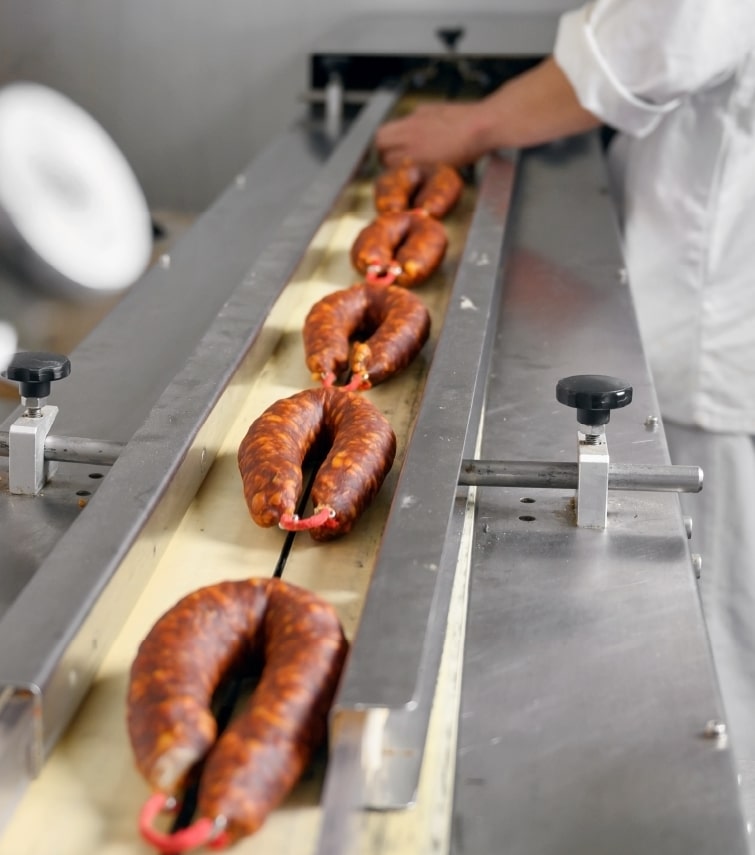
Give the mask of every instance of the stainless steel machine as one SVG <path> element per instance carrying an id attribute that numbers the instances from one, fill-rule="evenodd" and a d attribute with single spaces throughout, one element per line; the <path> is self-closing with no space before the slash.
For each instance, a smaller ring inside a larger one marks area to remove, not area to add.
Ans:
<path id="1" fill-rule="evenodd" d="M 670 466 L 658 407 L 636 324 L 598 137 L 590 135 L 551 146 L 490 156 L 470 178 L 470 207 L 430 345 L 408 407 L 405 445 L 378 524 L 327 552 L 254 532 L 249 536 L 258 573 L 282 573 L 305 558 L 335 564 L 374 540 L 374 560 L 355 607 L 352 649 L 331 716 L 331 739 L 311 805 L 315 817 L 290 851 L 324 853 L 450 852 L 459 855 L 572 853 L 747 853 L 748 833 L 696 588 L 699 565 L 676 492 L 701 489 L 702 473 Z M 61 752 L 107 765 L 123 747 L 97 747 L 79 733 L 102 713 L 86 711 L 108 680 L 101 670 L 159 571 L 168 580 L 181 571 L 162 567 L 193 504 L 224 463 L 223 438 L 272 358 L 286 361 L 293 337 L 282 333 L 276 308 L 289 292 L 307 287 L 306 261 L 322 236 L 348 219 L 354 188 L 371 176 L 374 130 L 405 98 L 481 92 L 548 52 L 556 27 L 551 16 L 459 16 L 349 22 L 313 48 L 306 115 L 243 172 L 170 254 L 162 257 L 70 357 L 70 377 L 33 376 L 23 391 L 33 406 L 48 396 L 58 409 L 53 427 L 31 447 L 31 488 L 11 488 L 13 460 L 0 461 L 0 526 L 4 546 L 0 590 L 0 804 L 15 854 L 14 817 L 43 811 L 46 771 Z M 36 415 L 17 411 L 0 428 L 0 450 L 9 455 L 13 424 Z M 419 831 L 394 831 L 406 817 L 419 817 Z M 234 535 L 225 528 L 214 536 L 228 552 Z M 295 799 L 286 816 L 290 834 L 301 804 Z M 112 834 L 131 852 L 119 818 Z M 116 717 L 112 740 L 126 740 Z M 252 837 L 238 851 L 259 852 Z"/>

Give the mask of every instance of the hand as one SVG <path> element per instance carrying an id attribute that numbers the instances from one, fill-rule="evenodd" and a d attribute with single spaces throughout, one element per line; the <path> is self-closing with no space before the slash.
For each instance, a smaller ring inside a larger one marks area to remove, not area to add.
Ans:
<path id="1" fill-rule="evenodd" d="M 390 121 L 378 129 L 375 139 L 377 149 L 385 165 L 395 165 L 403 159 L 411 159 L 423 163 L 443 162 L 457 166 L 470 164 L 486 153 L 503 148 L 523 148 L 548 142 L 599 127 L 602 119 L 583 108 L 572 85 L 552 56 L 530 69 L 516 76 L 500 86 L 496 91 L 477 102 L 460 103 L 424 104 L 405 118 Z"/>
<path id="2" fill-rule="evenodd" d="M 423 104 L 406 117 L 390 121 L 378 129 L 375 139 L 375 144 L 382 161 L 388 166 L 395 165 L 405 158 L 421 163 L 446 163 L 457 166 L 465 165 L 473 162 L 484 153 L 485 149 L 480 144 L 476 129 L 480 126 L 480 106 L 476 103 L 453 104 Z"/>

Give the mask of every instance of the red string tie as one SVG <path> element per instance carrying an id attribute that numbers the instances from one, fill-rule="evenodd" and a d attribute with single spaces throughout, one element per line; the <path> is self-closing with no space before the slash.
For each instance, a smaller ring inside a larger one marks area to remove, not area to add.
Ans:
<path id="1" fill-rule="evenodd" d="M 368 283 L 382 285 L 390 285 L 394 283 L 397 278 L 402 272 L 401 266 L 393 262 L 386 267 L 381 265 L 373 264 L 368 265 L 365 278 Z"/>
<path id="2" fill-rule="evenodd" d="M 326 372 L 321 375 L 322 385 L 324 387 L 330 387 L 334 385 L 336 378 L 335 372 L 330 371 Z"/>
<path id="3" fill-rule="evenodd" d="M 321 526 L 330 519 L 334 519 L 337 513 L 331 508 L 327 506 L 323 506 L 315 510 L 314 514 L 307 518 L 301 518 L 296 514 L 282 514 L 279 521 L 279 528 L 290 531 L 299 531 L 311 529 Z"/>
<path id="4" fill-rule="evenodd" d="M 139 831 L 143 839 L 167 855 L 184 852 L 204 846 L 214 849 L 222 849 L 230 843 L 230 837 L 225 829 L 227 823 L 223 816 L 215 819 L 201 818 L 188 827 L 172 833 L 163 833 L 156 829 L 153 824 L 158 815 L 163 811 L 174 812 L 178 807 L 176 799 L 163 793 L 154 793 L 147 800 L 141 810 L 138 823 Z"/>
<path id="5" fill-rule="evenodd" d="M 357 391 L 370 388 L 369 377 L 368 373 L 354 373 L 351 377 L 348 383 L 341 387 L 340 388 L 344 391 Z"/>

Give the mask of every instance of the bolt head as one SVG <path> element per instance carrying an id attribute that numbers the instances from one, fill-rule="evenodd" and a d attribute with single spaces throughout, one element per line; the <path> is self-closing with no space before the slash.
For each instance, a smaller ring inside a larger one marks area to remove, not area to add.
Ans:
<path id="1" fill-rule="evenodd" d="M 727 729 L 726 725 L 722 720 L 713 719 L 706 722 L 703 733 L 706 738 L 712 739 L 724 737 L 727 733 Z"/>

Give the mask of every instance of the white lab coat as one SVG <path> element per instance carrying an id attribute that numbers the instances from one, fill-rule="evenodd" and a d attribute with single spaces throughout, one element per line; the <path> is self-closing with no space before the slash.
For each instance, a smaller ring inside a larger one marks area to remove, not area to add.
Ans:
<path id="1" fill-rule="evenodd" d="M 664 420 L 672 462 L 702 465 L 706 476 L 702 495 L 683 498 L 694 520 L 693 549 L 702 553 L 701 597 L 741 781 L 746 817 L 755 822 L 755 293 L 755 0 L 598 0 L 561 17 L 554 58 L 570 80 L 582 105 L 619 132 L 612 142 L 610 157 L 623 229 L 625 258 L 640 325 Z"/>
<path id="2" fill-rule="evenodd" d="M 554 57 L 575 88 L 583 106 L 620 131 L 613 156 L 623 215 L 626 260 L 646 349 L 664 417 L 686 424 L 695 424 L 710 430 L 755 434 L 755 156 L 755 0 L 599 0 L 562 17 Z"/>

